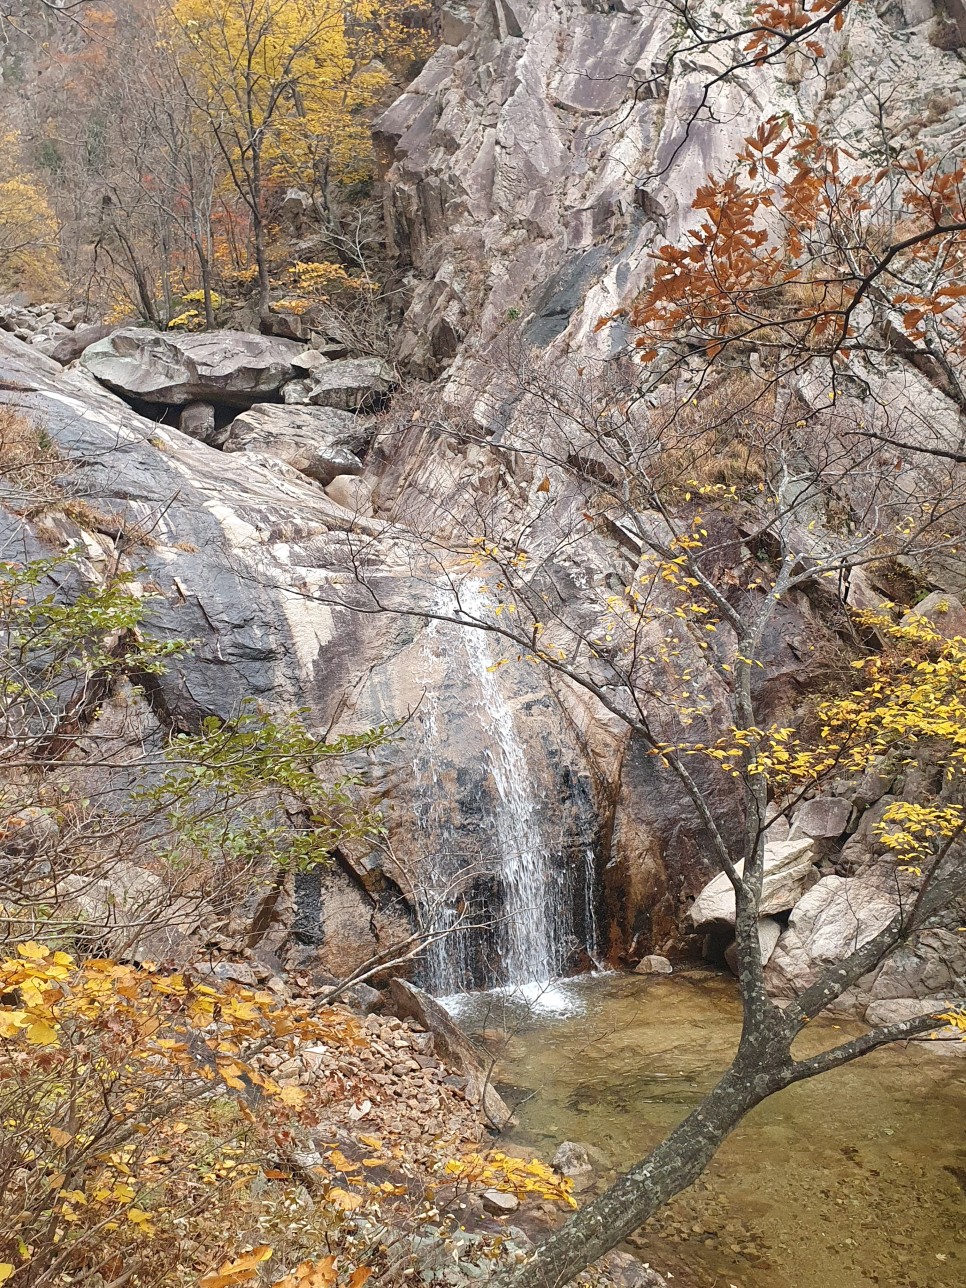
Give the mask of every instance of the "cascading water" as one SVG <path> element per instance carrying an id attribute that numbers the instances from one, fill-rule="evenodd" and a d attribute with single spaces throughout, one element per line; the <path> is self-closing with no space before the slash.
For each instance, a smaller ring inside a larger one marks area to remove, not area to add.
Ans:
<path id="1" fill-rule="evenodd" d="M 424 983 L 439 996 L 481 987 L 504 986 L 540 995 L 550 981 L 564 973 L 575 958 L 575 917 L 584 924 L 589 955 L 596 952 L 595 880 L 593 857 L 569 871 L 563 856 L 564 830 L 559 813 L 549 811 L 520 733 L 521 711 L 492 635 L 483 630 L 432 621 L 422 632 L 421 650 L 425 661 L 425 693 L 418 715 L 418 744 L 415 759 L 415 826 L 428 845 L 422 861 L 432 876 L 418 893 L 424 922 L 435 937 L 423 960 Z M 446 739 L 457 719 L 460 738 L 479 740 L 479 781 L 455 783 L 446 754 Z M 432 691 L 429 679 L 439 676 L 439 658 L 448 658 L 450 672 L 459 676 L 458 713 L 441 710 L 441 695 Z M 480 589 L 464 584 L 460 589 L 460 606 L 469 616 L 485 620 L 490 607 Z M 452 613 L 453 597 L 449 594 L 438 598 L 436 608 Z"/>

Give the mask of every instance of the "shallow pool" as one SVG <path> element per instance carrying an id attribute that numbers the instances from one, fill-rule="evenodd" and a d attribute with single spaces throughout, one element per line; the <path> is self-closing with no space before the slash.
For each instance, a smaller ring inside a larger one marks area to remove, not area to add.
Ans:
<path id="1" fill-rule="evenodd" d="M 677 1199 L 637 1236 L 639 1256 L 699 1288 L 962 1288 L 966 1281 L 966 1058 L 932 1053 L 916 1043 L 884 1050 L 781 1093 L 753 1111 L 726 1142 L 698 1185 Z M 729 1061 L 737 1041 L 741 1010 L 733 981 L 696 971 L 668 978 L 601 974 L 558 983 L 544 997 L 480 994 L 461 999 L 455 1009 L 468 1030 L 483 1034 L 498 1058 L 497 1078 L 519 1121 L 508 1138 L 549 1158 L 561 1140 L 589 1141 L 624 1168 L 658 1142 L 696 1103 Z M 817 1050 L 860 1030 L 854 1024 L 824 1022 L 809 1026 L 801 1050 Z"/>

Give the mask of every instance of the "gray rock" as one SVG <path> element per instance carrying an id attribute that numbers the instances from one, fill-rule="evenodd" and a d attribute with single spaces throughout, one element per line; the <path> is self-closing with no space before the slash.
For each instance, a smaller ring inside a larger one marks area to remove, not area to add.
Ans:
<path id="1" fill-rule="evenodd" d="M 178 960 L 188 951 L 189 936 L 197 930 L 204 910 L 197 900 L 172 899 L 157 875 L 132 863 L 114 860 L 109 871 L 88 876 L 73 873 L 60 882 L 60 890 L 77 912 L 78 920 L 77 934 L 95 939 L 102 951 L 130 960 Z"/>
<path id="2" fill-rule="evenodd" d="M 793 815 L 789 838 L 790 842 L 805 838 L 817 840 L 836 840 L 847 830 L 853 814 L 853 807 L 850 801 L 841 797 L 818 797 L 804 803 Z"/>
<path id="3" fill-rule="evenodd" d="M 865 809 L 876 803 L 891 790 L 896 777 L 896 771 L 883 760 L 869 766 L 860 776 L 853 798 L 854 806 L 859 809 Z"/>
<path id="4" fill-rule="evenodd" d="M 874 1027 L 887 1026 L 923 1016 L 942 1013 L 955 1004 L 955 998 L 928 997 L 923 998 L 906 997 L 872 1002 L 867 1008 L 865 1014 L 866 1023 Z"/>
<path id="5" fill-rule="evenodd" d="M 286 404 L 307 404 L 338 409 L 347 412 L 375 410 L 384 403 L 395 384 L 395 378 L 388 364 L 377 358 L 360 358 L 329 362 L 315 366 L 308 378 L 295 380 L 283 386 L 282 395 Z"/>
<path id="6" fill-rule="evenodd" d="M 918 619 L 922 619 L 938 633 L 948 639 L 956 637 L 966 637 L 966 608 L 959 598 L 941 591 L 933 591 L 901 618 L 900 626 L 914 625 Z"/>
<path id="7" fill-rule="evenodd" d="M 325 407 L 303 407 L 261 403 L 236 417 L 227 428 L 224 444 L 225 452 L 258 452 L 274 456 L 325 486 L 338 476 L 362 474 L 363 465 L 353 448 L 364 449 L 367 437 L 364 423 L 348 413 Z"/>
<path id="8" fill-rule="evenodd" d="M 338 475 L 326 488 L 326 494 L 337 504 L 355 514 L 366 516 L 372 516 L 372 498 L 374 485 L 371 480 L 349 475 Z"/>
<path id="9" fill-rule="evenodd" d="M 434 1049 L 439 1058 L 459 1075 L 466 1078 L 465 1096 L 472 1103 L 481 1104 L 490 1123 L 501 1130 L 511 1121 L 511 1113 L 491 1083 L 491 1065 L 439 1003 L 427 993 L 404 980 L 397 978 L 390 981 L 389 994 L 396 1014 L 403 1018 L 411 1017 L 434 1036 Z"/>
<path id="10" fill-rule="evenodd" d="M 814 873 L 813 866 L 818 857 L 814 842 L 809 837 L 772 844 L 766 843 L 764 853 L 764 878 L 759 912 L 764 916 L 793 908 L 805 890 Z M 726 873 L 720 873 L 700 892 L 688 915 L 697 929 L 716 924 L 734 924 L 736 915 L 734 889 Z M 739 863 L 739 872 L 743 870 L 743 865 Z"/>
<path id="11" fill-rule="evenodd" d="M 771 993 L 783 997 L 793 997 L 814 981 L 824 969 L 842 960 L 873 937 L 893 919 L 898 909 L 896 894 L 863 877 L 848 878 L 830 876 L 823 878 L 802 897 L 792 910 L 788 925 L 782 934 L 766 968 L 766 982 Z"/>
<path id="12" fill-rule="evenodd" d="M 520 1205 L 519 1199 L 513 1194 L 494 1189 L 489 1189 L 482 1192 L 481 1199 L 484 1209 L 492 1215 L 501 1216 L 507 1216 L 516 1212 Z"/>
<path id="13" fill-rule="evenodd" d="M 77 360 L 89 346 L 108 337 L 118 328 L 114 324 L 106 323 L 79 325 L 70 333 L 61 337 L 48 346 L 44 346 L 44 351 L 54 360 L 65 365 Z"/>
<path id="14" fill-rule="evenodd" d="M 249 333 L 223 330 L 197 334 L 162 333 L 140 328 L 122 328 L 85 349 L 79 362 L 95 378 L 124 396 L 151 402 L 181 405 L 197 400 L 232 406 L 246 407 L 273 394 L 295 375 L 293 361 L 303 348 L 291 341 Z"/>
<path id="15" fill-rule="evenodd" d="M 669 975 L 673 973 L 673 967 L 670 961 L 664 956 L 652 954 L 644 957 L 635 967 L 635 973 L 644 974 L 650 974 Z"/>
<path id="16" fill-rule="evenodd" d="M 608 1254 L 600 1263 L 606 1272 L 608 1280 L 618 1288 L 669 1288 L 668 1281 L 656 1271 L 629 1253 L 615 1251 Z"/>
<path id="17" fill-rule="evenodd" d="M 215 445 L 216 429 L 215 407 L 211 403 L 196 401 L 185 405 L 179 415 L 178 426 L 181 432 L 210 445 Z"/>
<path id="18" fill-rule="evenodd" d="M 592 1189 L 600 1174 L 610 1169 L 611 1163 L 602 1152 L 590 1144 L 571 1141 L 562 1141 L 555 1152 L 552 1161 L 553 1168 L 561 1175 L 571 1180 L 575 1191 L 579 1193 Z"/>
<path id="19" fill-rule="evenodd" d="M 782 932 L 782 925 L 772 917 L 764 917 L 759 920 L 758 927 L 758 933 L 762 964 L 766 965 L 774 952 Z M 737 946 L 733 941 L 724 952 L 725 963 L 736 977 L 739 973 L 738 966 Z"/>
<path id="20" fill-rule="evenodd" d="M 51 810 L 35 806 L 27 806 L 7 816 L 0 827 L 0 853 L 20 859 L 36 857 L 54 849 L 60 837 L 60 826 Z"/>

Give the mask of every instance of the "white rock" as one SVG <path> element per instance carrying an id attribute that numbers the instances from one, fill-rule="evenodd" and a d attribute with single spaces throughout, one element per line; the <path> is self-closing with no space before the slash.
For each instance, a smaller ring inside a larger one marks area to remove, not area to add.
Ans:
<path id="1" fill-rule="evenodd" d="M 502 1216 L 510 1215 L 518 1210 L 520 1203 L 516 1196 L 499 1190 L 489 1189 L 482 1193 L 481 1198 L 484 1209 L 493 1215 Z"/>
<path id="2" fill-rule="evenodd" d="M 874 883 L 858 878 L 830 876 L 821 880 L 801 898 L 792 911 L 789 923 L 771 957 L 766 970 L 766 982 L 770 992 L 779 996 L 796 996 L 801 989 L 811 984 L 825 968 L 842 960 L 877 934 L 893 919 L 898 906 L 895 896 Z"/>
<path id="3" fill-rule="evenodd" d="M 763 916 L 793 908 L 809 884 L 817 856 L 815 844 L 809 837 L 766 845 L 764 849 L 764 877 L 759 911 Z M 717 923 L 734 924 L 736 917 L 734 889 L 726 873 L 721 873 L 705 886 L 695 901 L 689 914 L 694 925 L 699 928 Z M 739 875 L 743 870 L 743 864 L 738 863 Z"/>

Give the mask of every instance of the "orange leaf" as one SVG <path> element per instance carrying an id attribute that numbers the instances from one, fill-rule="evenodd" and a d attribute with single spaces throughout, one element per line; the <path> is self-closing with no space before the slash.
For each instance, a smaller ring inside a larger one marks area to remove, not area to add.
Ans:
<path id="1" fill-rule="evenodd" d="M 349 1288 L 362 1288 L 373 1272 L 372 1268 L 367 1266 L 363 1266 L 355 1269 L 352 1273 L 349 1279 Z"/>

